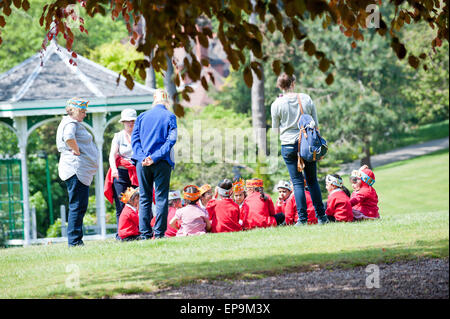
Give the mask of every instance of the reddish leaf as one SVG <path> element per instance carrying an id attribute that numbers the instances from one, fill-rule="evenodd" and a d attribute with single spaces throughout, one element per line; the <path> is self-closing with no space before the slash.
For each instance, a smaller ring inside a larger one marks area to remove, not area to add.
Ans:
<path id="1" fill-rule="evenodd" d="M 334 77 L 331 73 L 329 74 L 328 75 L 325 81 L 326 81 L 327 84 L 330 85 L 334 82 Z"/>
<path id="2" fill-rule="evenodd" d="M 13 3 L 15 7 L 19 9 L 21 6 L 21 0 L 13 0 Z"/>
<path id="3" fill-rule="evenodd" d="M 28 0 L 24 0 L 22 3 L 22 8 L 26 11 L 28 11 L 30 7 L 30 4 Z"/>
<path id="4" fill-rule="evenodd" d="M 184 109 L 180 104 L 176 103 L 173 108 L 175 115 L 179 117 L 184 117 L 185 114 Z"/>
<path id="5" fill-rule="evenodd" d="M 209 88 L 209 87 L 205 77 L 202 77 L 201 79 L 201 83 L 203 87 L 207 92 Z"/>
<path id="6" fill-rule="evenodd" d="M 315 53 L 316 49 L 314 44 L 308 38 L 304 43 L 304 49 L 307 53 L 307 54 L 311 56 Z"/>
<path id="7" fill-rule="evenodd" d="M 417 69 L 420 63 L 419 59 L 415 56 L 414 55 L 410 55 L 408 58 L 408 63 L 413 67 L 416 69 Z"/>
<path id="8" fill-rule="evenodd" d="M 325 72 L 329 69 L 330 63 L 328 59 L 324 58 L 323 57 L 320 61 L 319 65 L 319 69 L 323 72 Z"/>
<path id="9" fill-rule="evenodd" d="M 0 27 L 2 27 L 3 28 L 6 24 L 5 18 L 2 16 L 0 16 Z"/>
<path id="10" fill-rule="evenodd" d="M 72 56 L 73 58 L 77 58 L 77 56 L 76 52 L 72 52 Z"/>
<path id="11" fill-rule="evenodd" d="M 247 87 L 251 88 L 253 83 L 252 72 L 251 74 L 251 70 L 248 66 L 244 69 L 243 74 L 244 80 L 247 86 Z"/>
<path id="12" fill-rule="evenodd" d="M 277 76 L 280 75 L 281 71 L 281 64 L 279 60 L 275 60 L 274 62 L 273 60 L 272 67 L 273 70 Z"/>

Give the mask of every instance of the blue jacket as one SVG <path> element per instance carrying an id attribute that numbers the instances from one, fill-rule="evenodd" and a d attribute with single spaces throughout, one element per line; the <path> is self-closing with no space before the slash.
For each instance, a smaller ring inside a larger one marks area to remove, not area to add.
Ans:
<path id="1" fill-rule="evenodd" d="M 142 113 L 137 117 L 131 137 L 133 153 L 132 159 L 142 162 L 146 157 L 150 156 L 155 164 L 156 163 L 161 160 L 166 160 L 171 166 L 173 168 L 175 164 L 172 149 L 177 139 L 177 127 L 176 116 L 165 108 L 165 106 L 161 104 L 157 104 L 151 109 Z"/>

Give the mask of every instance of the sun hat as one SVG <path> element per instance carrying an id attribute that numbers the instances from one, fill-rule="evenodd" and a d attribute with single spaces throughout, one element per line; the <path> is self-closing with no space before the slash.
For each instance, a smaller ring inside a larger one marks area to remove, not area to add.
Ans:
<path id="1" fill-rule="evenodd" d="M 282 181 L 279 181 L 276 187 L 276 189 L 283 188 L 288 189 L 286 190 L 292 191 L 291 187 L 289 182 L 281 180 Z"/>
<path id="2" fill-rule="evenodd" d="M 355 178 L 355 177 L 360 179 L 365 183 L 370 186 L 372 186 L 375 182 L 375 176 L 372 170 L 367 167 L 369 166 L 365 165 L 358 170 L 353 170 L 351 174 L 350 178 Z"/>
<path id="3" fill-rule="evenodd" d="M 125 192 L 121 193 L 121 196 L 120 201 L 126 204 L 127 202 L 128 204 L 129 200 L 131 197 L 135 192 L 139 192 L 139 187 L 135 188 L 131 187 L 128 187 Z"/>
<path id="4" fill-rule="evenodd" d="M 86 110 L 88 105 L 89 101 L 86 100 L 81 98 L 76 97 L 69 99 L 66 103 L 66 107 L 75 107 L 80 108 Z"/>
<path id="5" fill-rule="evenodd" d="M 156 89 L 153 96 L 153 105 L 162 104 L 166 106 L 167 108 L 169 105 L 168 95 L 167 92 L 163 89 Z"/>
<path id="6" fill-rule="evenodd" d="M 241 177 L 240 179 L 234 182 L 233 183 L 233 188 L 232 188 L 234 193 L 240 193 L 245 191 L 245 186 L 244 182 Z"/>
<path id="7" fill-rule="evenodd" d="M 247 188 L 251 188 L 264 187 L 262 179 L 249 179 L 251 180 L 246 180 L 246 186 Z"/>
<path id="8" fill-rule="evenodd" d="M 129 108 L 122 110 L 121 115 L 121 117 L 119 121 L 120 123 L 126 121 L 135 121 L 137 117 L 137 113 L 136 110 Z"/>
<path id="9" fill-rule="evenodd" d="M 183 191 L 183 198 L 187 200 L 194 201 L 200 198 L 200 189 L 195 185 L 186 185 Z M 187 189 L 191 187 L 192 187 L 196 190 L 194 191 L 196 192 L 192 193 L 187 192 Z"/>
<path id="10" fill-rule="evenodd" d="M 208 184 L 206 184 L 202 185 L 199 189 L 200 189 L 200 194 L 201 196 L 213 188 Z"/>
<path id="11" fill-rule="evenodd" d="M 180 191 L 176 190 L 174 191 L 170 191 L 168 196 L 168 200 L 170 200 L 181 199 L 181 195 Z"/>

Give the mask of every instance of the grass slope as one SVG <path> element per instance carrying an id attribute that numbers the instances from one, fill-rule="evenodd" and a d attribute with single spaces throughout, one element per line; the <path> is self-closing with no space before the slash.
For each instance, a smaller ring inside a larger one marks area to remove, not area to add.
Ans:
<path id="1" fill-rule="evenodd" d="M 99 297 L 118 294 L 151 291 L 161 287 L 181 285 L 201 279 L 253 278 L 295 270 L 310 270 L 319 267 L 348 267 L 422 257 L 448 257 L 449 231 L 449 155 L 447 151 L 388 165 L 375 170 L 377 181 L 375 185 L 380 201 L 381 220 L 358 223 L 332 224 L 321 226 L 270 228 L 237 233 L 215 234 L 186 238 L 171 238 L 154 241 L 120 243 L 112 240 L 100 242 L 87 242 L 85 247 L 69 249 L 65 244 L 6 249 L 0 250 L 0 298 L 22 298 Z M 77 273 L 79 277 L 80 287 L 71 288 Z"/>

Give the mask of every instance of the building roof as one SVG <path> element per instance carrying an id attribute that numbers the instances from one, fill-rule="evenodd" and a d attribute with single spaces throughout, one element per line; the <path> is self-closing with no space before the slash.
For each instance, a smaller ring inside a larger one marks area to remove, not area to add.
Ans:
<path id="1" fill-rule="evenodd" d="M 79 55 L 74 59 L 69 51 L 52 41 L 42 56 L 38 53 L 6 72 L 0 75 L 0 117 L 10 117 L 24 115 L 36 115 L 40 113 L 53 114 L 65 114 L 65 104 L 66 100 L 75 96 L 88 99 L 90 101 L 88 110 L 92 112 L 101 112 L 119 110 L 125 106 L 122 105 L 137 103 L 135 108 L 147 108 L 152 101 L 153 91 L 154 90 L 136 82 L 132 91 L 126 87 L 123 77 L 117 82 L 119 74 L 114 72 Z M 72 58 L 76 65 L 69 63 Z"/>

